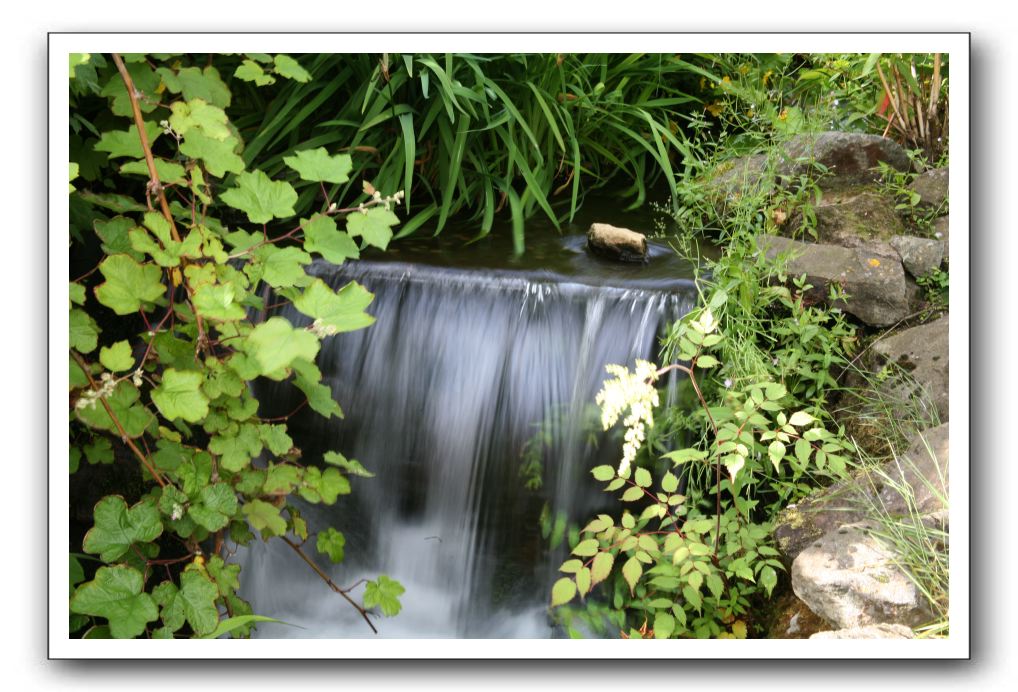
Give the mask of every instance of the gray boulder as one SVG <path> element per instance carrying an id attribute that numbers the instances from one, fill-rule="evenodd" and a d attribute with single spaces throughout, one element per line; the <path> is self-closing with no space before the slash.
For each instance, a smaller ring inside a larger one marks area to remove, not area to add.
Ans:
<path id="1" fill-rule="evenodd" d="M 793 563 L 791 573 L 793 591 L 811 610 L 841 629 L 848 629 L 884 623 L 919 625 L 932 620 L 932 610 L 916 586 L 896 564 L 891 547 L 868 533 L 866 524 L 849 524 L 829 533 L 801 552 Z"/>
<path id="2" fill-rule="evenodd" d="M 873 506 L 875 501 L 869 484 L 864 478 L 855 478 L 817 490 L 797 503 L 788 504 L 778 515 L 775 521 L 774 535 L 784 564 L 789 567 L 801 552 L 829 532 L 847 523 L 854 523 L 864 520 L 867 515 L 867 509 Z"/>
<path id="3" fill-rule="evenodd" d="M 616 260 L 630 262 L 646 262 L 648 248 L 645 235 L 631 230 L 600 223 L 593 223 L 588 231 L 588 246 L 592 252 L 601 256 Z"/>
<path id="4" fill-rule="evenodd" d="M 918 396 L 936 410 L 937 423 L 949 421 L 949 314 L 944 316 L 932 322 L 905 330 L 875 342 L 871 348 L 871 367 L 875 372 L 894 364 L 904 372 L 905 377 L 896 377 L 893 372 L 883 386 L 885 392 L 895 398 L 904 400 L 913 396 Z"/>
<path id="5" fill-rule="evenodd" d="M 808 637 L 812 639 L 915 639 L 913 630 L 903 625 L 897 624 L 880 624 L 870 626 L 839 630 L 818 632 Z"/>
<path id="6" fill-rule="evenodd" d="M 823 176 L 818 182 L 821 188 L 829 189 L 880 181 L 876 168 L 879 162 L 884 162 L 900 171 L 908 171 L 911 164 L 904 149 L 894 141 L 877 135 L 841 132 L 823 132 L 814 134 L 802 134 L 792 138 L 785 147 L 787 158 L 779 168 L 779 174 L 795 179 L 801 175 L 812 171 L 812 164 L 820 164 L 828 170 L 829 175 Z"/>
<path id="7" fill-rule="evenodd" d="M 944 261 L 949 263 L 949 216 L 944 216 L 936 219 L 933 224 L 933 234 L 935 239 L 944 242 Z"/>
<path id="8" fill-rule="evenodd" d="M 864 187 L 854 187 L 823 195 L 819 204 L 814 206 L 818 242 L 852 248 L 862 248 L 887 256 L 895 256 L 895 251 L 887 241 L 904 230 L 902 222 L 891 201 L 875 190 Z"/>
<path id="9" fill-rule="evenodd" d="M 946 518 L 948 507 L 947 499 L 949 495 L 949 425 L 945 423 L 917 434 L 913 439 L 907 451 L 884 466 L 883 474 L 893 480 L 893 485 L 885 484 L 879 495 L 883 510 L 893 515 L 909 515 L 913 510 L 924 516 L 933 517 L 939 524 L 941 517 Z M 894 486 L 905 488 L 910 496 L 908 502 Z"/>
<path id="10" fill-rule="evenodd" d="M 926 171 L 917 177 L 909 186 L 911 190 L 919 194 L 920 198 L 919 204 L 920 208 L 939 210 L 943 213 L 947 210 L 946 202 L 949 196 L 949 168 L 941 168 Z"/>
<path id="11" fill-rule="evenodd" d="M 906 235 L 898 235 L 890 238 L 890 244 L 898 253 L 905 268 L 912 276 L 917 278 L 923 276 L 940 267 L 944 257 L 945 242 L 940 240 L 935 240 Z"/>
<path id="12" fill-rule="evenodd" d="M 776 236 L 760 236 L 757 243 L 770 259 L 784 255 L 789 257 L 786 267 L 788 274 L 798 276 L 806 273 L 808 282 L 813 285 L 808 295 L 813 301 L 826 302 L 831 285 L 838 284 L 848 296 L 847 300 L 838 300 L 833 304 L 872 326 L 889 326 L 899 321 L 909 313 L 910 292 L 898 254 L 890 256 L 867 247 L 849 248 L 832 245 L 808 244 Z"/>

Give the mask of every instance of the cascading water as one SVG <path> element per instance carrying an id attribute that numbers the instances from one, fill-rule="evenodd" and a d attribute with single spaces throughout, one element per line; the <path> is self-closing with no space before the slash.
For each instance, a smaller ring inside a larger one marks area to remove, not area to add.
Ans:
<path id="1" fill-rule="evenodd" d="M 687 312 L 696 296 L 690 268 L 666 248 L 656 247 L 649 267 L 611 264 L 586 256 L 580 236 L 534 252 L 543 269 L 529 270 L 481 256 L 471 268 L 445 266 L 448 256 L 431 248 L 421 262 L 404 262 L 405 251 L 387 254 L 382 260 L 314 265 L 311 270 L 336 288 L 356 280 L 376 295 L 369 310 L 378 320 L 372 327 L 325 340 L 318 363 L 346 417 L 339 422 L 303 412 L 290 419 L 291 434 L 309 464 L 331 449 L 357 459 L 377 477 L 351 478 L 352 492 L 332 507 L 301 506 L 312 527 L 335 526 L 346 535 L 345 561 L 329 570 L 340 587 L 383 573 L 405 585 L 400 615 L 376 621 L 381 637 L 556 637 L 546 607 L 564 547 L 552 552 L 539 527 L 542 508 L 582 522 L 606 503 L 588 469 L 599 464 L 618 464 L 621 442 L 606 440 L 592 405 L 609 363 L 632 364 L 635 358 L 655 359 L 660 327 Z M 302 627 L 260 624 L 257 637 L 373 637 L 363 620 L 285 545 L 254 543 L 244 557 L 244 594 L 256 611 Z M 301 400 L 288 384 L 266 383 L 258 396 L 276 416 L 293 410 Z M 540 489 L 528 489 L 520 472 L 524 459 L 541 461 Z M 308 322 L 298 312 L 285 307 L 281 313 L 298 326 Z M 472 255 L 462 247 L 456 257 Z"/>

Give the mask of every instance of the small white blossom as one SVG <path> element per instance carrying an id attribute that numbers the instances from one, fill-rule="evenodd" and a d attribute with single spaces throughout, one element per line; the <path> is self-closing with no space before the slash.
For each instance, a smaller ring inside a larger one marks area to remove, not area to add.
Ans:
<path id="1" fill-rule="evenodd" d="M 307 329 L 320 338 L 337 334 L 339 330 L 334 326 L 324 324 L 320 318 L 314 321 Z"/>
<path id="2" fill-rule="evenodd" d="M 175 521 L 181 519 L 184 513 L 184 507 L 178 503 L 174 503 L 172 507 L 170 518 Z"/>
<path id="3" fill-rule="evenodd" d="M 727 389 L 731 388 L 731 387 L 733 383 L 731 379 L 730 378 L 726 378 L 723 383 L 725 388 Z"/>
<path id="4" fill-rule="evenodd" d="M 610 364 L 606 366 L 606 371 L 616 377 L 604 381 L 602 389 L 597 395 L 595 400 L 602 410 L 601 422 L 605 431 L 613 426 L 627 409 L 628 413 L 623 420 L 623 424 L 626 428 L 623 456 L 618 471 L 620 475 L 626 473 L 645 439 L 647 426 L 653 426 L 653 408 L 659 404 L 658 392 L 653 384 L 657 376 L 657 368 L 653 363 L 637 359 L 635 372 L 630 372 L 625 366 Z"/>

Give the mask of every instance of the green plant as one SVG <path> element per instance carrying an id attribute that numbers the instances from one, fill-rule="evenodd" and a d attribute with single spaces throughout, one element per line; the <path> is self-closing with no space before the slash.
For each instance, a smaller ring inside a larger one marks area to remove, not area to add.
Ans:
<path id="1" fill-rule="evenodd" d="M 585 599 L 597 585 L 605 581 L 613 609 L 624 612 L 622 634 L 628 637 L 746 637 L 749 629 L 745 618 L 751 599 L 772 593 L 782 566 L 770 541 L 770 525 L 757 519 L 758 486 L 772 484 L 775 476 L 795 481 L 811 470 L 843 476 L 851 444 L 829 431 L 805 408 L 786 413 L 793 399 L 784 385 L 771 381 L 742 382 L 737 388 L 728 381 L 718 400 L 708 400 L 698 376 L 722 367 L 718 358 L 727 339 L 709 306 L 704 306 L 677 323 L 673 335 L 681 362 L 661 368 L 637 360 L 635 373 L 619 366 L 607 366 L 610 374 L 597 398 L 606 430 L 624 416 L 625 443 L 620 467 L 598 466 L 591 471 L 608 493 L 623 490 L 619 500 L 635 506 L 617 519 L 606 513 L 589 522 L 571 545 L 572 556 L 559 570 L 571 575 L 558 579 L 552 587 L 551 606 L 563 606 L 578 596 Z M 706 422 L 702 438 L 690 446 L 663 454 L 672 467 L 656 480 L 650 469 L 635 465 L 659 404 L 655 381 L 673 369 L 687 374 Z M 706 483 L 691 482 L 691 491 L 679 494 L 680 474 L 710 478 Z M 566 614 L 567 627 L 575 614 Z"/>
<path id="2" fill-rule="evenodd" d="M 922 173 L 931 167 L 929 162 L 919 150 L 910 150 L 906 152 L 912 164 L 912 171 L 900 171 L 881 161 L 876 165 L 881 178 L 883 190 L 895 200 L 895 208 L 908 224 L 918 231 L 930 234 L 933 220 L 948 213 L 948 199 L 937 205 L 922 204 L 921 195 L 910 186 Z M 937 166 L 945 165 L 942 159 Z"/>
<path id="3" fill-rule="evenodd" d="M 917 284 L 925 290 L 927 301 L 936 308 L 946 308 L 949 303 L 949 273 L 937 268 L 926 274 L 916 279 Z"/>
<path id="4" fill-rule="evenodd" d="M 70 557 L 70 631 L 88 637 L 243 636 L 267 616 L 255 615 L 238 593 L 242 577 L 231 545 L 245 545 L 257 537 L 284 542 L 333 590 L 352 605 L 374 631 L 368 611 L 378 605 L 385 616 L 397 614 L 402 586 L 384 575 L 367 583 L 361 604 L 352 595 L 353 587 L 339 587 L 305 548 L 309 540 L 332 564 L 343 561 L 345 538 L 335 527 L 310 527 L 294 501 L 331 504 L 352 491 L 349 476 L 372 476 L 359 462 L 332 451 L 306 461 L 287 432 L 288 417 L 263 418 L 249 383 L 259 377 L 289 382 L 306 396 L 306 406 L 327 418 L 343 416 L 314 362 L 323 340 L 336 333 L 368 327 L 375 319 L 364 311 L 374 297 L 354 281 L 336 291 L 304 272 L 314 253 L 338 264 L 370 245 L 385 249 L 398 220 L 389 208 L 402 194 L 383 196 L 366 183 L 361 203 L 338 209 L 325 186 L 345 184 L 353 171 L 351 156 L 308 147 L 285 159 L 285 179 L 273 179 L 241 158 L 243 138 L 227 114 L 232 98 L 229 71 L 216 69 L 244 59 L 240 70 L 302 81 L 310 77 L 290 56 L 247 55 L 222 62 L 189 56 L 71 54 L 72 133 L 71 212 L 74 253 L 96 259 L 94 268 L 70 283 L 69 431 L 72 484 L 81 464 L 118 464 L 129 480 L 100 499 L 80 550 Z M 314 322 L 302 330 L 280 316 L 259 321 L 264 286 Z M 320 210 L 295 220 L 296 185 L 321 193 Z"/>

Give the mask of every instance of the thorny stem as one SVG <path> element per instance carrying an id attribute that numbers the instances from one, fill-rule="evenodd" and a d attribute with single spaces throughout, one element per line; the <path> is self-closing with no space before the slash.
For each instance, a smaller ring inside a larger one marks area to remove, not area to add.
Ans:
<path id="1" fill-rule="evenodd" d="M 279 537 L 296 552 L 312 569 L 333 591 L 339 594 L 353 606 L 365 621 L 374 633 L 377 634 L 377 630 L 369 618 L 367 611 L 349 596 L 346 590 L 341 589 L 298 545 L 285 536 Z"/>

